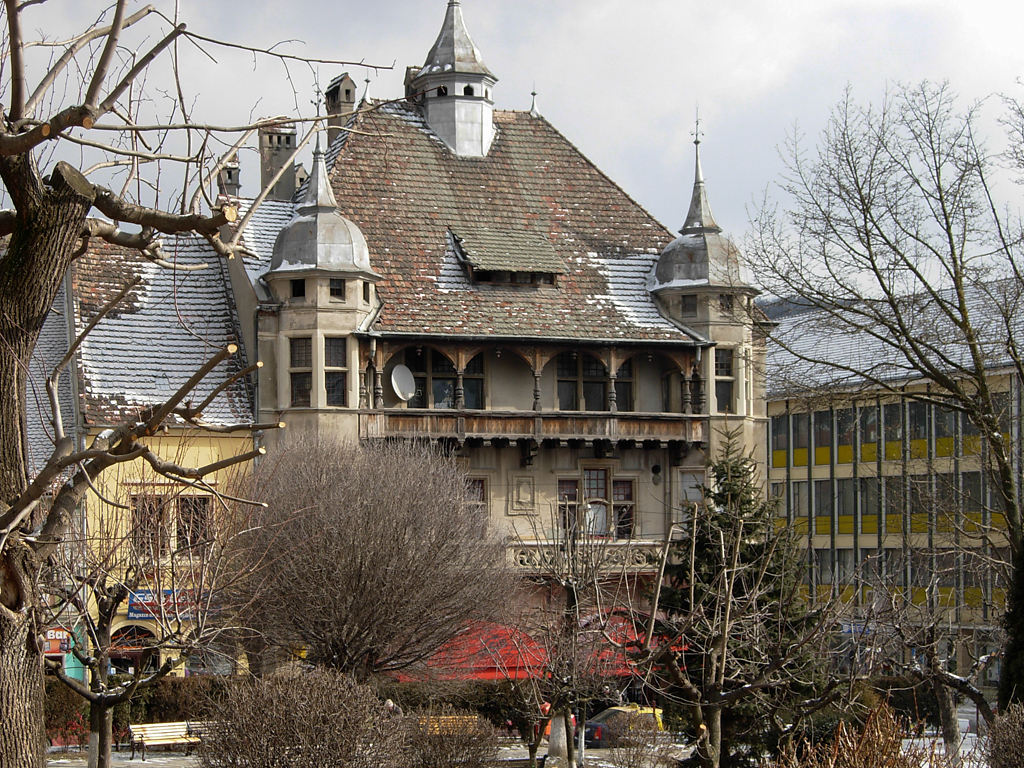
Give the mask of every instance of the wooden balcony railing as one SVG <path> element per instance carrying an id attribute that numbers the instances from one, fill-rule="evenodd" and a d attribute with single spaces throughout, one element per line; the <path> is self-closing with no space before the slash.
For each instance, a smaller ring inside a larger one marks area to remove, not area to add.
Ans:
<path id="1" fill-rule="evenodd" d="M 566 440 L 620 440 L 703 443 L 707 440 L 707 416 L 702 414 L 571 412 L 550 411 L 542 412 L 451 411 L 411 409 L 360 411 L 360 437 L 367 438 L 405 437 L 434 439 L 449 438 L 463 440 L 473 438 L 492 439 L 496 438 L 545 440 L 554 438 Z"/>

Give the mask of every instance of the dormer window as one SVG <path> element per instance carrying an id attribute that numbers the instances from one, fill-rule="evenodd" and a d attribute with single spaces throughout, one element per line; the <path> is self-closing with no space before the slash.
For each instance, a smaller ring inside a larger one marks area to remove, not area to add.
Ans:
<path id="1" fill-rule="evenodd" d="M 471 85 L 467 85 L 464 89 L 464 95 L 467 96 L 473 96 L 475 95 L 473 87 Z"/>
<path id="2" fill-rule="evenodd" d="M 471 225 L 461 225 L 457 231 L 449 229 L 450 246 L 473 282 L 516 286 L 555 285 L 557 274 L 564 274 L 567 268 L 548 238 L 542 233 L 530 230 L 498 231 Z"/>

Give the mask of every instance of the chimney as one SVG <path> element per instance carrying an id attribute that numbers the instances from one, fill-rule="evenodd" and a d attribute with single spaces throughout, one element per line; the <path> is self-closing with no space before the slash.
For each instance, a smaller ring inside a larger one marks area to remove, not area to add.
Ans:
<path id="1" fill-rule="evenodd" d="M 240 194 L 240 168 L 237 158 L 233 158 L 226 162 L 223 168 L 219 171 L 217 179 L 218 191 L 220 195 L 231 197 L 238 197 Z"/>
<path id="2" fill-rule="evenodd" d="M 356 83 L 347 72 L 334 78 L 330 83 L 325 93 L 326 107 L 328 116 L 328 147 L 332 144 L 350 118 L 355 109 L 356 103 Z"/>
<path id="3" fill-rule="evenodd" d="M 296 145 L 296 128 L 292 125 L 280 125 L 260 128 L 259 133 L 261 168 L 261 187 L 266 188 L 278 171 L 290 161 Z M 271 189 L 267 199 L 289 201 L 293 199 L 296 188 L 295 183 L 294 162 Z"/>

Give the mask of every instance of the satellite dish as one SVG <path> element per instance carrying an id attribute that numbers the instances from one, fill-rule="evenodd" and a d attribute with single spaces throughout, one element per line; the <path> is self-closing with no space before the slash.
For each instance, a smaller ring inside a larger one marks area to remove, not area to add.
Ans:
<path id="1" fill-rule="evenodd" d="M 416 394 L 416 383 L 412 372 L 407 366 L 400 364 L 393 369 L 391 376 L 391 381 L 394 392 L 402 401 L 408 401 Z"/>

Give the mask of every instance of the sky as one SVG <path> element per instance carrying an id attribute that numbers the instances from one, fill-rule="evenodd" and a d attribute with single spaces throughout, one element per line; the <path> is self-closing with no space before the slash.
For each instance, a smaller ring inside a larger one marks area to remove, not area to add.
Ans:
<path id="1" fill-rule="evenodd" d="M 774 0 L 462 0 L 466 24 L 487 65 L 499 79 L 493 95 L 498 109 L 529 109 L 535 86 L 540 112 L 615 182 L 672 230 L 682 226 L 692 186 L 694 116 L 699 107 L 703 132 L 702 159 L 711 205 L 719 224 L 738 237 L 747 229 L 751 209 L 785 170 L 779 149 L 797 128 L 813 142 L 847 86 L 859 102 L 877 101 L 892 83 L 946 79 L 965 101 L 988 98 L 985 128 L 993 144 L 1001 141 L 996 93 L 1024 97 L 1021 32 L 1024 27 L 1024 4 L 997 0 Z M 269 1 L 177 0 L 190 31 L 262 47 L 283 41 L 279 49 L 310 56 L 395 66 L 392 71 L 325 65 L 313 69 L 297 64 L 286 74 L 281 64 L 208 47 L 216 62 L 183 45 L 182 87 L 195 98 L 194 113 L 206 119 L 236 122 L 247 117 L 300 112 L 311 115 L 314 77 L 323 85 L 346 68 L 360 84 L 370 76 L 369 94 L 377 98 L 401 97 L 405 66 L 421 65 L 441 26 L 447 0 L 284 0 Z M 86 2 L 64 3 L 64 15 L 42 10 L 32 19 L 49 35 L 79 21 Z M 255 194 L 258 170 L 251 157 L 242 163 L 243 194 Z M 154 71 L 151 84 L 163 83 Z"/>

